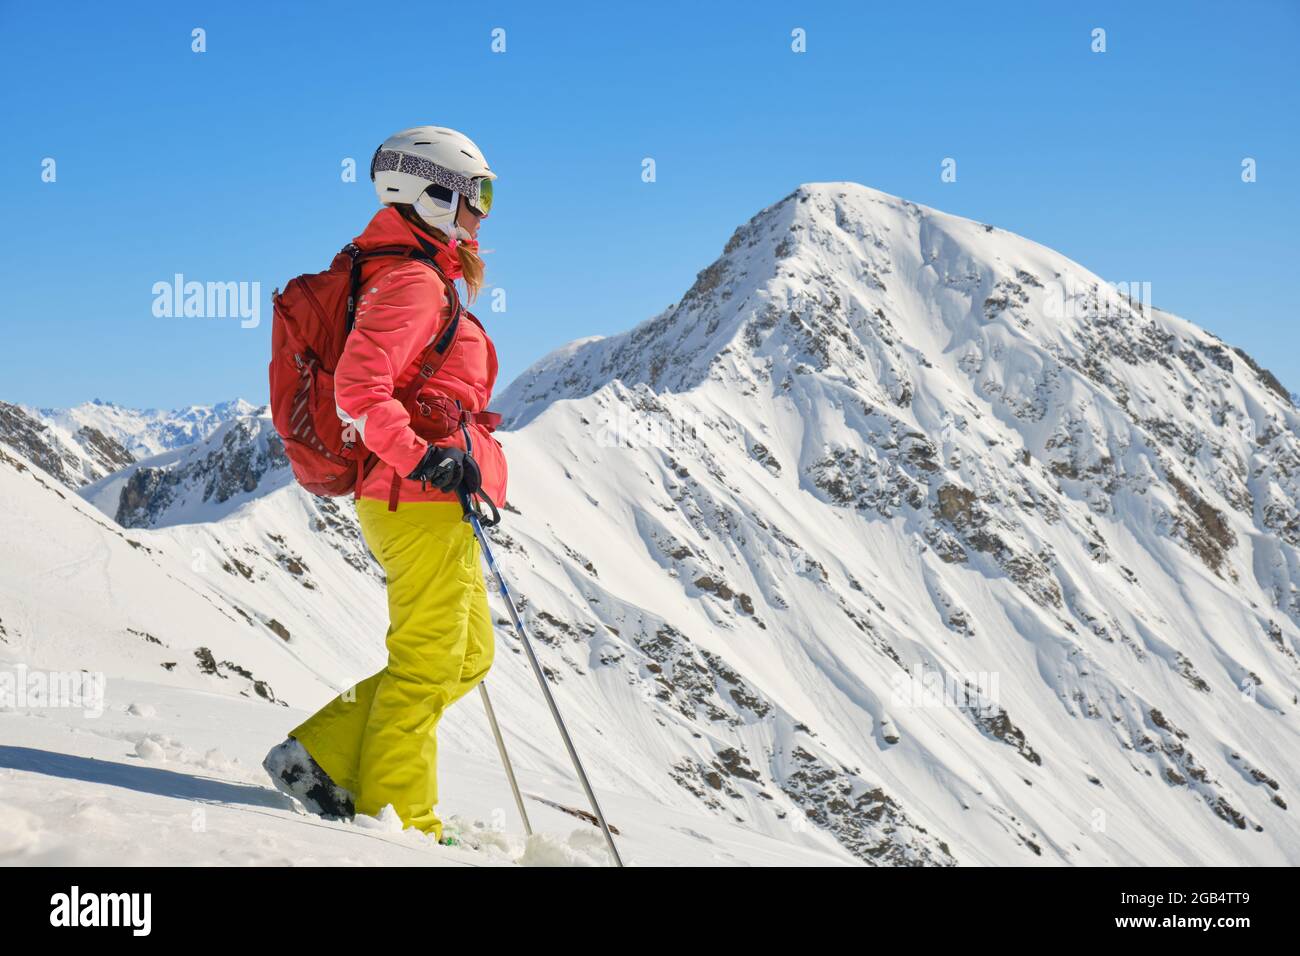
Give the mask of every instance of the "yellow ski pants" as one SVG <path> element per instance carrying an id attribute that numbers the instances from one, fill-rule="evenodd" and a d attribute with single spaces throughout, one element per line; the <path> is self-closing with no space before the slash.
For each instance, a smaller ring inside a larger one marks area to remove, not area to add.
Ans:
<path id="1" fill-rule="evenodd" d="M 389 619 L 386 667 L 339 696 L 291 732 L 335 782 L 353 794 L 357 813 L 375 816 L 390 803 L 404 823 L 442 839 L 442 823 L 436 814 L 436 727 L 444 711 L 485 677 L 494 658 L 494 639 L 480 559 L 480 546 L 457 501 L 402 502 L 390 513 L 386 501 L 364 498 L 357 500 L 357 511 L 365 541 L 386 572 Z"/>

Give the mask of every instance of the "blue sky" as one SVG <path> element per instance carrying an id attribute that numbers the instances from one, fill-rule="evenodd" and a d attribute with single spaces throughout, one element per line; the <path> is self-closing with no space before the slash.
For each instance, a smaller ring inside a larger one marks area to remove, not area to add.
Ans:
<path id="1" fill-rule="evenodd" d="M 499 388 L 548 350 L 582 335 L 618 333 L 676 301 L 740 223 L 806 181 L 852 180 L 1020 233 L 1057 249 L 1111 280 L 1151 281 L 1152 300 L 1246 349 L 1298 391 L 1300 356 L 1294 301 L 1300 185 L 1296 117 L 1300 115 L 1300 4 L 1293 2 L 671 4 L 0 3 L 0 276 L 3 280 L 0 400 L 62 406 L 97 397 L 130 405 L 166 407 L 265 396 L 271 289 L 296 273 L 318 269 L 365 224 L 377 204 L 365 170 L 376 143 L 393 130 L 420 123 L 455 126 L 475 138 L 499 174 L 496 209 L 483 228 L 489 279 L 506 291 L 506 312 L 481 310 L 502 360 Z M 262 325 L 245 329 L 237 319 L 156 318 L 152 287 L 180 272 L 189 280 L 261 282 Z M 341 162 L 351 156 L 361 168 L 357 183 L 341 182 Z M 958 160 L 958 182 L 940 182 L 942 158 Z M 1242 157 L 1257 160 L 1258 182 L 1241 183 Z M 807 30 L 807 53 L 790 52 L 793 28 Z M 1106 29 L 1107 53 L 1090 52 L 1093 28 Z M 642 158 L 656 159 L 657 182 L 641 182 Z M 207 52 L 191 52 L 193 28 L 206 29 Z M 506 53 L 491 52 L 492 29 L 505 29 Z M 56 159 L 56 182 L 41 182 L 44 158 Z"/>

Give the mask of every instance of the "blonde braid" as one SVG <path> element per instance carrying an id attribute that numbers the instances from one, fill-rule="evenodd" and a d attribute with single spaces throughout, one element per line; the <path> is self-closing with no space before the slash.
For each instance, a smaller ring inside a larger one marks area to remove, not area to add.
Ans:
<path id="1" fill-rule="evenodd" d="M 456 251 L 468 295 L 468 301 L 474 302 L 484 283 L 485 266 L 481 257 L 463 244 L 457 242 Z M 451 241 L 444 231 L 429 225 L 419 216 L 414 207 L 408 204 L 394 204 L 403 217 L 418 229 L 446 245 Z"/>

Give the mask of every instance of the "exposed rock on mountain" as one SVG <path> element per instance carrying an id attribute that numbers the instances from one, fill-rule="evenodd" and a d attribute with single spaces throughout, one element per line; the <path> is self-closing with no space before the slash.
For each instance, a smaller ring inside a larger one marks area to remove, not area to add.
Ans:
<path id="1" fill-rule="evenodd" d="M 134 461 L 132 454 L 117 441 L 91 425 L 80 425 L 71 435 L 54 428 L 48 422 L 17 405 L 0 402 L 0 441 L 22 454 L 69 488 L 76 488 L 125 467 Z"/>
<path id="2" fill-rule="evenodd" d="M 135 464 L 83 489 L 83 495 L 125 527 L 148 527 L 166 524 L 214 520 L 257 496 L 293 480 L 283 445 L 270 422 L 269 411 L 228 421 L 204 441 L 150 458 Z"/>

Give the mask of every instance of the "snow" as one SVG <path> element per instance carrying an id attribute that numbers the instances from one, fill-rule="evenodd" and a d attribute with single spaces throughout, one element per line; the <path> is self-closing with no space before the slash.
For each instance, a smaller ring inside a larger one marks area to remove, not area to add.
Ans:
<path id="1" fill-rule="evenodd" d="M 121 681 L 118 694 L 147 703 L 157 714 L 146 719 L 115 706 L 96 720 L 66 710 L 0 711 L 0 864 L 87 866 L 112 865 L 597 866 L 609 862 L 600 831 L 532 799 L 527 802 L 535 836 L 524 838 L 499 764 L 445 748 L 440 756 L 448 831 L 461 835 L 461 847 L 442 846 L 417 831 L 403 831 L 391 807 L 379 818 L 358 817 L 355 823 L 329 822 L 310 816 L 269 786 L 260 765 L 268 737 L 307 715 L 236 697 L 136 681 Z M 621 830 L 620 850 L 629 864 L 662 865 L 719 860 L 822 865 L 836 860 L 813 852 L 776 853 L 739 826 L 701 822 L 641 800 L 601 794 Z M 581 805 L 578 789 L 526 771 L 519 777 L 526 793 L 543 788 L 566 804 Z"/>
<path id="2" fill-rule="evenodd" d="M 1300 861 L 1296 709 L 1300 676 L 1300 415 L 1243 353 L 1150 304 L 1136 311 L 1089 270 L 1034 242 L 849 183 L 806 185 L 745 223 L 677 305 L 617 336 L 582 338 L 540 360 L 494 401 L 510 427 L 498 433 L 511 463 L 510 507 L 491 539 L 586 765 L 629 864 L 1287 865 Z M 105 714 L 36 707 L 0 712 L 1 844 L 14 860 L 175 858 L 181 862 L 603 863 L 598 830 L 532 799 L 539 838 L 525 842 L 477 701 L 458 703 L 440 726 L 442 813 L 479 849 L 431 847 L 384 819 L 347 826 L 301 817 L 261 778 L 260 756 L 305 714 L 383 663 L 384 591 L 347 499 L 326 502 L 300 492 L 274 458 L 263 414 L 248 409 L 207 435 L 72 494 L 14 450 L 0 461 L 0 665 L 106 673 Z M 500 648 L 488 683 L 525 791 L 558 804 L 585 807 L 498 594 L 489 594 Z M 133 528 L 113 524 L 134 478 Z M 190 828 L 195 808 L 210 820 L 202 838 Z M 100 832 L 75 814 L 107 814 Z"/>

